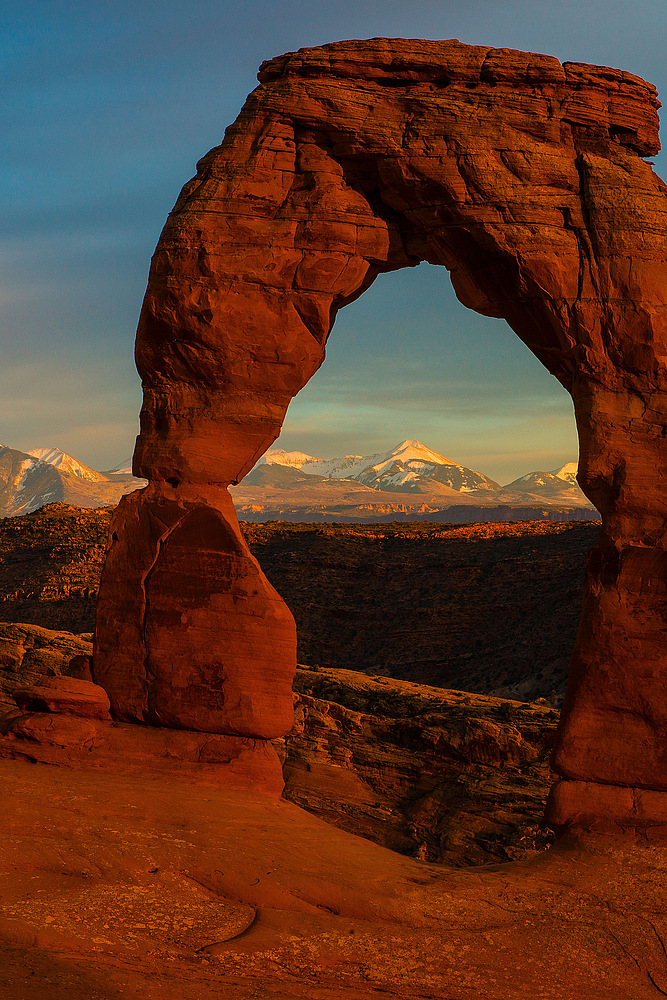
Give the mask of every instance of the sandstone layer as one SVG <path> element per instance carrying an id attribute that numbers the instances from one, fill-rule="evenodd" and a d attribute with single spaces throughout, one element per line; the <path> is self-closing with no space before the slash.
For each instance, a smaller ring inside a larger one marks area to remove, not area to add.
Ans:
<path id="1" fill-rule="evenodd" d="M 194 491 L 202 517 L 220 518 L 223 485 L 238 482 L 277 436 L 289 402 L 320 366 L 337 310 L 361 295 L 379 273 L 427 261 L 447 268 L 460 301 L 481 313 L 503 318 L 573 397 L 580 438 L 579 483 L 603 516 L 600 537 L 588 563 L 584 608 L 555 759 L 559 774 L 572 782 L 667 790 L 664 610 L 667 590 L 665 416 L 667 190 L 645 159 L 659 150 L 656 89 L 628 72 L 509 50 L 441 42 L 376 39 L 300 50 L 262 64 L 259 84 L 221 143 L 203 158 L 168 219 L 154 256 L 137 336 L 136 358 L 145 394 L 133 471 L 154 485 L 121 506 L 100 595 L 95 673 L 122 717 L 166 719 L 172 726 L 226 727 L 218 696 L 205 703 L 221 673 L 202 645 L 190 651 L 188 680 L 177 665 L 174 693 L 165 689 L 183 634 L 168 639 L 176 608 L 152 607 L 140 593 L 143 576 L 161 574 L 160 530 L 148 526 L 156 505 L 189 504 Z M 254 673 L 280 675 L 284 700 L 263 703 L 266 717 L 248 712 L 247 729 L 267 731 L 287 725 L 289 676 L 294 654 L 281 631 L 277 666 L 267 641 L 251 666 L 239 666 L 236 691 L 254 691 Z M 197 615 L 215 621 L 218 601 L 236 604 L 235 569 L 221 594 L 218 576 L 202 569 L 197 583 Z M 248 556 L 233 518 L 226 534 L 238 573 Z M 192 565 L 208 558 L 207 541 L 192 532 L 187 537 Z M 119 553 L 141 553 L 124 583 Z M 115 659 L 121 618 L 126 661 Z M 175 582 L 186 560 L 164 569 Z"/>
<path id="2" fill-rule="evenodd" d="M 94 678 L 109 694 L 114 715 L 121 720 L 146 722 L 155 725 L 270 739 L 287 733 L 292 723 L 291 689 L 296 643 L 294 620 L 286 606 L 265 577 L 244 543 L 229 493 L 223 489 L 177 491 L 153 484 L 123 499 L 111 520 L 110 543 L 100 585 L 105 597 L 98 604 L 96 629 L 100 644 L 94 655 Z"/>

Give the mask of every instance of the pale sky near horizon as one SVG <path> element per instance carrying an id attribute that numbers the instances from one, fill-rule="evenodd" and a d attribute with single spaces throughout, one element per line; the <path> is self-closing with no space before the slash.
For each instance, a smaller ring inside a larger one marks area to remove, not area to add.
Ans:
<path id="1" fill-rule="evenodd" d="M 466 5 L 442 0 L 323 2 L 249 0 L 245 4 L 207 0 L 26 2 L 0 5 L 0 49 L 5 113 L 0 164 L 3 197 L 0 293 L 0 442 L 19 449 L 54 444 L 99 470 L 112 467 L 132 452 L 141 395 L 133 360 L 133 340 L 151 255 L 167 215 L 199 158 L 219 141 L 255 84 L 259 62 L 279 53 L 344 38 L 387 37 L 458 38 L 464 42 L 545 52 L 560 58 L 622 67 L 649 80 L 667 95 L 667 71 L 663 58 L 667 10 L 664 0 L 540 3 L 536 0 L 468 0 Z M 380 278 L 360 300 L 341 311 L 330 339 L 327 362 L 292 405 L 278 446 L 322 456 L 383 451 L 405 438 L 416 438 L 447 456 L 505 483 L 534 469 L 551 470 L 577 457 L 576 436 L 569 397 L 504 323 L 476 315 L 457 303 L 445 270 L 424 265 Z M 664 157 L 656 159 L 656 170 L 665 176 Z"/>

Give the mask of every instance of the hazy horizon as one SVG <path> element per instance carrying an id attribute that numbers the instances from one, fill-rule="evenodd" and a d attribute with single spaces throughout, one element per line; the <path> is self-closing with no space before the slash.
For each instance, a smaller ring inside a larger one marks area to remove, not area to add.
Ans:
<path id="1" fill-rule="evenodd" d="M 133 363 L 133 340 L 151 256 L 164 221 L 199 158 L 218 142 L 254 86 L 260 61 L 282 52 L 344 38 L 374 36 L 443 38 L 550 53 L 561 59 L 613 65 L 643 76 L 667 94 L 667 74 L 654 31 L 664 17 L 664 4 L 651 0 L 637 9 L 617 2 L 563 3 L 545 10 L 523 0 L 497 5 L 489 0 L 473 0 L 467 6 L 418 0 L 408 8 L 390 0 L 381 7 L 364 0 L 351 5 L 251 1 L 242 7 L 199 0 L 136 4 L 29 2 L 0 14 L 8 121 L 1 165 L 6 197 L 2 242 L 3 365 L 0 371 L 0 440 L 17 449 L 55 445 L 96 469 L 112 469 L 133 450 L 142 393 Z M 323 457 L 384 451 L 406 438 L 417 438 L 435 450 L 505 483 L 533 470 L 552 470 L 578 457 L 571 399 L 503 322 L 474 314 L 457 303 L 445 269 L 423 265 L 379 278 L 362 298 L 340 312 L 329 343 L 327 362 L 292 404 L 278 446 Z"/>

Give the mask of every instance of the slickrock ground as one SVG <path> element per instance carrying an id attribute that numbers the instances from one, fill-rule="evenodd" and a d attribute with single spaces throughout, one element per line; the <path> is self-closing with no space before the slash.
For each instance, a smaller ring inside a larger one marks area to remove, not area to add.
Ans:
<path id="1" fill-rule="evenodd" d="M 596 523 L 523 522 L 461 526 L 436 524 L 314 525 L 279 523 L 241 525 L 252 553 L 296 617 L 299 661 L 316 666 L 360 670 L 429 684 L 525 700 L 546 697 L 553 705 L 560 705 L 579 619 L 585 559 L 600 530 Z M 95 602 L 111 513 L 52 504 L 33 514 L 0 521 L 0 620 L 30 622 L 51 628 L 87 632 L 94 628 Z"/>
<path id="2" fill-rule="evenodd" d="M 410 859 L 335 829 L 289 803 L 260 795 L 189 784 L 177 776 L 57 768 L 2 759 L 3 837 L 0 846 L 0 993 L 5 1000 L 265 1000 L 385 1000 L 389 997 L 437 1000 L 654 1000 L 667 991 L 665 886 L 667 858 L 666 848 L 607 839 L 563 844 L 526 862 L 460 871 Z"/>
<path id="3" fill-rule="evenodd" d="M 526 857 L 554 840 L 542 821 L 545 801 L 553 778 L 547 762 L 559 714 L 543 703 L 527 704 L 438 689 L 351 672 L 299 667 L 295 682 L 295 725 L 289 736 L 274 742 L 283 766 L 286 798 L 340 828 L 410 856 L 459 866 Z M 61 675 L 83 676 L 93 645 L 83 637 L 27 625 L 0 624 L 0 734 L 17 718 L 21 726 L 0 743 L 0 757 L 9 754 L 31 761 L 71 766 L 82 753 L 91 761 L 102 752 L 107 766 L 115 751 L 122 756 L 125 770 L 130 766 L 130 749 L 137 726 L 94 726 L 90 717 L 108 718 L 108 701 L 96 712 L 101 689 L 96 687 L 78 713 L 86 718 L 75 725 L 55 714 L 52 686 Z M 152 738 L 175 761 L 180 774 L 199 756 L 214 764 L 215 740 L 183 731 L 151 730 Z M 61 711 L 71 712 L 72 692 L 63 690 Z M 140 752 L 141 765 L 146 766 L 145 753 Z"/>
<path id="4" fill-rule="evenodd" d="M 4 835 L 0 843 L 0 995 L 7 1000 L 218 1000 L 385 1000 L 443 1000 L 649 1000 L 667 991 L 666 849 L 657 841 L 585 837 L 536 852 L 551 839 L 539 823 L 550 778 L 546 757 L 557 717 L 547 704 L 525 705 L 344 671 L 299 668 L 295 684 L 296 724 L 292 736 L 276 742 L 284 762 L 288 801 L 258 788 L 258 771 L 232 764 L 235 789 L 222 788 L 215 761 L 197 764 L 196 734 L 172 733 L 179 746 L 142 727 L 44 715 L 22 715 L 23 739 L 0 743 L 22 759 L 0 759 Z M 68 670 L 70 653 L 80 674 L 91 638 L 9 623 L 0 633 L 1 686 L 38 683 L 40 669 L 51 679 Z M 90 571 L 92 564 L 73 538 L 72 551 Z M 490 866 L 483 862 L 523 857 L 523 861 Z M 72 745 L 72 723 L 81 737 L 78 749 Z M 497 526 L 488 526 L 487 542 L 496 538 Z M 386 850 L 385 843 L 413 857 Z"/>

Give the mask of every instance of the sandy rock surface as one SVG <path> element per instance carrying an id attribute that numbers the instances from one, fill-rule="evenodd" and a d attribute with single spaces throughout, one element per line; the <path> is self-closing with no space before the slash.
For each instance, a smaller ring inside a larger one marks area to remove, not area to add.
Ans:
<path id="1" fill-rule="evenodd" d="M 255 793 L 192 785 L 175 774 L 150 778 L 111 771 L 89 771 L 1 760 L 4 835 L 0 847 L 0 992 L 9 1000 L 123 1000 L 139 994 L 150 1000 L 217 1000 L 221 997 L 326 1000 L 377 1000 L 383 997 L 513 1000 L 651 1000 L 667 988 L 666 849 L 603 838 L 562 845 L 526 862 L 458 871 L 401 856 L 332 827 L 289 803 Z"/>
<path id="2" fill-rule="evenodd" d="M 284 797 L 338 827 L 408 855 L 459 866 L 528 857 L 554 840 L 542 820 L 552 775 L 548 762 L 559 714 L 545 702 L 525 703 L 435 688 L 352 672 L 298 667 L 294 686 L 295 724 L 288 736 L 270 743 L 263 740 L 110 722 L 108 699 L 98 686 L 71 676 L 92 653 L 92 644 L 70 636 L 79 651 L 60 676 L 36 676 L 30 688 L 13 691 L 0 673 L 0 694 L 5 700 L 0 756 L 78 768 L 112 768 L 115 760 L 122 760 L 124 772 L 147 775 L 177 773 L 208 784 L 246 785 L 252 776 L 258 788 Z M 0 625 L 0 640 L 20 629 L 27 642 L 39 640 L 46 658 L 68 643 L 68 634 L 26 625 Z"/>

